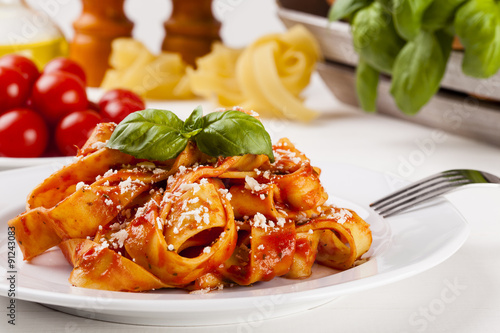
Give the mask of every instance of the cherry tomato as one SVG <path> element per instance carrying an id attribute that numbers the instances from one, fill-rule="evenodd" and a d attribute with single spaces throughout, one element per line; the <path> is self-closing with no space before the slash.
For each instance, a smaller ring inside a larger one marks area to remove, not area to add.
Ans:
<path id="1" fill-rule="evenodd" d="M 68 58 L 63 57 L 59 57 L 52 60 L 48 63 L 44 67 L 43 73 L 50 73 L 59 71 L 69 73 L 74 75 L 81 79 L 85 87 L 86 85 L 86 75 L 82 67 L 76 62 Z"/>
<path id="2" fill-rule="evenodd" d="M 34 62 L 28 58 L 17 54 L 9 54 L 0 58 L 0 67 L 6 67 L 18 70 L 28 81 L 30 86 L 33 84 L 40 75 L 38 68 Z"/>
<path id="3" fill-rule="evenodd" d="M 74 111 L 87 110 L 88 102 L 85 88 L 80 79 L 71 74 L 63 72 L 43 73 L 33 87 L 31 98 L 34 108 L 40 112 L 51 125 L 56 123 L 66 115 Z"/>
<path id="4" fill-rule="evenodd" d="M 33 109 L 33 102 L 31 96 L 27 98 L 23 104 L 22 107 L 26 108 Z"/>
<path id="5" fill-rule="evenodd" d="M 0 156 L 13 157 L 39 157 L 44 151 L 48 142 L 48 129 L 46 124 L 42 117 L 33 110 L 25 108 L 16 108 L 6 112 L 0 116 Z"/>
<path id="6" fill-rule="evenodd" d="M 112 89 L 114 90 L 110 90 L 103 94 L 103 95 L 99 101 L 98 104 L 101 110 L 105 107 L 107 103 L 114 100 L 118 100 L 127 98 L 131 100 L 135 101 L 140 105 L 142 106 L 141 110 L 145 108 L 145 104 L 141 97 L 129 90 L 123 89 Z"/>
<path id="7" fill-rule="evenodd" d="M 126 98 L 122 99 L 109 101 L 101 110 L 102 115 L 105 120 L 117 123 L 121 122 L 123 119 L 131 113 L 144 109 L 143 105 L 138 103 L 134 100 Z"/>
<path id="8" fill-rule="evenodd" d="M 30 88 L 28 80 L 17 70 L 10 68 L 4 67 L 0 67 L 0 113 L 9 109 L 17 107 L 22 105 L 25 101 L 29 94 L 29 90 Z"/>
<path id="9" fill-rule="evenodd" d="M 92 110 L 87 110 L 83 111 L 75 111 L 65 116 L 59 123 L 56 128 L 55 137 L 56 145 L 61 153 L 67 156 L 74 155 L 77 153 L 78 149 L 82 147 L 90 136 L 95 127 L 98 123 L 102 122 L 102 118 L 100 114 Z"/>

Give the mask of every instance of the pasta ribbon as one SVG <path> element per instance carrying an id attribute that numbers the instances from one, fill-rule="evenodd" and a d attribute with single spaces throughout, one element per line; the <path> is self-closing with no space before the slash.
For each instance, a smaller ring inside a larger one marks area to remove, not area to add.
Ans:
<path id="1" fill-rule="evenodd" d="M 74 267 L 69 279 L 72 284 L 86 288 L 117 291 L 145 291 L 163 288 L 170 288 L 173 287 L 163 283 L 155 276 L 136 264 L 132 261 L 107 248 L 102 248 L 102 245 L 93 241 L 85 239 L 70 239 L 60 243 L 60 248 L 67 259 Z"/>

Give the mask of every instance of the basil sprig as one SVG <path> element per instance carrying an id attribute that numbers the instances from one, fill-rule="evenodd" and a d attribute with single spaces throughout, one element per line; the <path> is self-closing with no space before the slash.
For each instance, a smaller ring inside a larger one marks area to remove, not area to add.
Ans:
<path id="1" fill-rule="evenodd" d="M 214 112 L 203 116 L 202 107 L 197 107 L 185 121 L 180 120 L 173 112 L 167 110 L 149 109 L 135 112 L 129 115 L 121 122 L 117 126 L 107 144 L 108 148 L 116 149 L 138 158 L 162 161 L 177 157 L 185 148 L 190 140 L 195 141 L 201 152 L 213 157 L 240 156 L 246 154 L 264 154 L 268 156 L 271 162 L 274 162 L 271 139 L 261 122 L 255 118 L 243 112 L 232 110 L 221 112 Z"/>
<path id="2" fill-rule="evenodd" d="M 449 60 L 454 36 L 458 36 L 464 48 L 464 54 L 462 62 L 462 72 L 469 76 L 479 78 L 488 78 L 500 71 L 500 0 L 335 0 L 328 15 L 331 21 L 346 19 L 352 27 L 353 45 L 360 58 L 356 74 L 356 88 L 361 107 L 367 111 L 376 111 L 376 95 L 379 82 L 378 74 L 388 74 L 391 78 L 391 93 L 400 110 L 409 115 L 416 114 L 433 96 L 439 89 Z"/>

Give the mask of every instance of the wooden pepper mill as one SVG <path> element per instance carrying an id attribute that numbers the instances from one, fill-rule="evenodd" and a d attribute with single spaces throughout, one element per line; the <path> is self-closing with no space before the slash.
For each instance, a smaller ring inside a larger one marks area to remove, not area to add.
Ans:
<path id="1" fill-rule="evenodd" d="M 133 27 L 133 23 L 126 17 L 123 6 L 125 0 L 82 0 L 83 9 L 81 15 L 73 24 L 75 32 L 73 40 L 70 44 L 70 58 L 79 63 L 85 70 L 87 77 L 88 86 L 93 87 L 99 87 L 106 71 L 109 67 L 108 61 L 111 51 L 111 43 L 115 38 L 122 37 L 131 37 Z"/>
<path id="2" fill-rule="evenodd" d="M 171 16 L 165 23 L 166 36 L 162 45 L 162 50 L 167 51 L 180 53 L 184 61 L 190 65 L 195 66 L 195 59 L 209 53 L 213 42 L 221 40 L 219 34 L 221 23 L 213 17 L 212 6 L 212 0 L 171 0 L 173 7 Z"/>

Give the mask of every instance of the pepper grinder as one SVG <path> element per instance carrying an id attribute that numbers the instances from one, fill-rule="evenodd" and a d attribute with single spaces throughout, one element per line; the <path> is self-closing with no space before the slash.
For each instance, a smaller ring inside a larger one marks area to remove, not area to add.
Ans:
<path id="1" fill-rule="evenodd" d="M 74 38 L 70 44 L 70 58 L 79 63 L 84 69 L 87 76 L 88 86 L 93 87 L 99 87 L 106 71 L 110 67 L 108 62 L 111 51 L 111 44 L 114 39 L 120 37 L 131 37 L 133 26 L 134 25 L 126 16 L 124 10 L 124 0 L 82 0 L 83 9 L 80 17 L 75 20 L 73 24 L 75 32 Z"/>
<path id="2" fill-rule="evenodd" d="M 172 13 L 170 17 L 164 24 L 166 35 L 162 45 L 162 50 L 172 52 L 180 53 L 184 61 L 191 66 L 195 66 L 195 59 L 210 52 L 213 42 L 221 40 L 219 33 L 222 24 L 214 17 L 212 10 L 212 0 L 172 0 Z"/>

